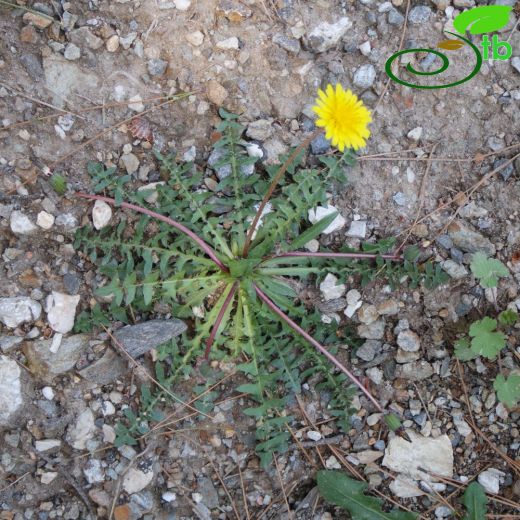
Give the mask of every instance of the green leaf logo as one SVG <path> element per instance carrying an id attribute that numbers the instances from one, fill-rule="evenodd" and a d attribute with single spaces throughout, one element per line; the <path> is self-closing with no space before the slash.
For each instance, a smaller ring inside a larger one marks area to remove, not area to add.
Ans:
<path id="1" fill-rule="evenodd" d="M 507 25 L 509 18 L 509 14 L 512 9 L 510 6 L 493 5 L 491 6 L 483 6 L 471 9 L 460 14 L 454 20 L 454 28 L 460 33 L 464 35 L 467 29 L 472 34 L 481 34 L 496 31 Z"/>

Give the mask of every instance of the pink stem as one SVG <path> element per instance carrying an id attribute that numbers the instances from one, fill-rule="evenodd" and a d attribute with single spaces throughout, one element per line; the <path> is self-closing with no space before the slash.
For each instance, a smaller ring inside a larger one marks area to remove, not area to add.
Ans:
<path id="1" fill-rule="evenodd" d="M 235 282 L 232 287 L 227 296 L 220 310 L 209 337 L 206 342 L 206 347 L 204 357 L 205 360 L 208 360 L 210 351 L 215 338 L 223 318 L 228 307 L 233 299 L 237 288 L 238 282 Z"/>
<path id="2" fill-rule="evenodd" d="M 384 415 L 385 411 L 379 403 L 357 378 L 334 356 L 327 351 L 326 348 L 319 343 L 280 309 L 269 298 L 263 291 L 253 284 L 253 286 L 258 296 L 268 307 L 291 327 L 310 343 L 321 353 L 326 357 L 358 387 L 376 407 Z"/>
<path id="3" fill-rule="evenodd" d="M 364 259 L 374 259 L 380 257 L 384 259 L 395 260 L 401 260 L 404 258 L 402 256 L 393 254 L 384 254 L 382 255 L 366 253 L 340 253 L 324 252 L 320 253 L 302 252 L 287 252 L 289 253 L 280 254 L 268 259 L 286 257 L 303 257 L 332 258 L 341 258 Z"/>
<path id="4" fill-rule="evenodd" d="M 185 234 L 199 245 L 204 251 L 222 271 L 229 272 L 228 268 L 222 263 L 216 255 L 215 251 L 205 242 L 192 231 L 182 224 L 170 218 L 140 206 L 124 202 L 120 202 L 120 206 L 129 209 L 142 213 L 155 218 L 169 224 Z M 79 197 L 94 200 L 100 200 L 116 206 L 116 202 L 113 198 L 97 195 L 92 195 L 80 192 L 76 192 L 75 195 Z"/>

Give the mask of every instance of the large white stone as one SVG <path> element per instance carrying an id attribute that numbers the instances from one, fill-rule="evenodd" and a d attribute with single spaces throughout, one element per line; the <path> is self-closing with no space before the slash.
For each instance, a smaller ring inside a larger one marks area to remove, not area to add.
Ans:
<path id="1" fill-rule="evenodd" d="M 403 498 L 410 498 L 420 496 L 425 494 L 418 487 L 416 481 L 408 477 L 401 475 L 399 475 L 390 483 L 389 488 L 396 497 Z"/>
<path id="2" fill-rule="evenodd" d="M 125 491 L 129 494 L 137 493 L 142 490 L 150 484 L 153 479 L 154 474 L 151 468 L 146 472 L 140 469 L 136 468 L 131 468 L 125 475 L 123 482 L 123 487 Z"/>
<path id="3" fill-rule="evenodd" d="M 38 229 L 36 225 L 30 220 L 30 218 L 21 211 L 16 210 L 11 213 L 10 218 L 10 227 L 12 232 L 16 234 L 23 235 L 30 235 L 35 233 Z"/>
<path id="4" fill-rule="evenodd" d="M 71 331 L 74 325 L 76 309 L 80 299 L 79 295 L 72 296 L 54 291 L 47 297 L 46 302 L 47 319 L 51 328 L 57 332 L 65 334 Z"/>
<path id="5" fill-rule="evenodd" d="M 341 39 L 352 25 L 352 23 L 348 17 L 342 17 L 335 23 L 322 22 L 311 31 L 307 36 L 309 44 L 313 51 L 318 52 L 324 52 L 338 44 Z"/>
<path id="6" fill-rule="evenodd" d="M 42 308 L 38 302 L 28 297 L 13 297 L 11 298 L 0 298 L 0 321 L 8 327 L 14 328 L 23 323 L 35 321 L 40 317 Z"/>
<path id="7" fill-rule="evenodd" d="M 320 286 L 320 290 L 325 301 L 336 299 L 341 297 L 345 292 L 346 288 L 344 284 L 337 284 L 338 281 L 337 277 L 330 273 L 328 273 Z"/>
<path id="8" fill-rule="evenodd" d="M 15 427 L 14 423 L 24 405 L 24 381 L 21 367 L 13 360 L 6 356 L 0 356 L 0 428 L 5 427 Z"/>
<path id="9" fill-rule="evenodd" d="M 75 449 L 80 450 L 84 450 L 88 441 L 93 438 L 96 428 L 94 421 L 94 415 L 90 409 L 86 409 L 80 414 L 75 422 L 73 422 L 69 428 L 67 436 L 67 442 Z"/>
<path id="10" fill-rule="evenodd" d="M 385 455 L 382 464 L 392 470 L 415 479 L 430 481 L 431 477 L 427 474 L 436 474 L 446 477 L 451 478 L 453 474 L 453 449 L 449 438 L 446 434 L 436 438 L 428 438 L 417 434 L 410 430 L 406 431 L 413 442 L 410 442 L 398 436 L 391 439 L 385 452 Z M 427 473 L 418 468 L 423 468 Z"/>
<path id="11" fill-rule="evenodd" d="M 92 214 L 93 224 L 96 229 L 99 230 L 105 227 L 109 223 L 112 216 L 112 210 L 109 204 L 105 202 L 97 199 L 92 210 Z"/>
<path id="12" fill-rule="evenodd" d="M 478 475 L 478 482 L 484 487 L 487 492 L 497 494 L 499 493 L 500 483 L 505 477 L 505 473 L 495 468 L 489 468 Z"/>
<path id="13" fill-rule="evenodd" d="M 313 224 L 318 222 L 327 216 L 333 213 L 337 212 L 338 214 L 336 218 L 324 229 L 323 234 L 329 234 L 340 229 L 345 225 L 346 221 L 335 207 L 331 205 L 325 206 L 317 206 L 316 208 L 308 210 L 308 215 L 309 221 Z"/>

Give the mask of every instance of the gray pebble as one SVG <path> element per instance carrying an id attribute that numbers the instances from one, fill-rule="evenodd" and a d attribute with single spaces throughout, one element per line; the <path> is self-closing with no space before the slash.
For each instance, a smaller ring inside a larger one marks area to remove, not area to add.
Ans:
<path id="1" fill-rule="evenodd" d="M 155 76 L 159 76 L 163 75 L 168 65 L 168 62 L 164 60 L 158 59 L 152 59 L 148 61 L 147 66 L 148 71 L 150 75 Z"/>
<path id="2" fill-rule="evenodd" d="M 432 14 L 432 11 L 430 7 L 424 5 L 420 5 L 411 9 L 409 14 L 408 19 L 411 24 L 421 24 L 427 22 Z"/>
<path id="3" fill-rule="evenodd" d="M 353 78 L 353 82 L 355 86 L 359 87 L 364 89 L 369 88 L 373 85 L 376 77 L 376 72 L 375 67 L 371 64 L 365 64 L 358 68 L 355 73 Z"/>
<path id="4" fill-rule="evenodd" d="M 394 202 L 395 202 L 397 205 L 402 206 L 406 205 L 407 199 L 404 193 L 400 192 L 397 192 L 393 197 Z"/>
<path id="5" fill-rule="evenodd" d="M 450 254 L 453 260 L 459 264 L 463 264 L 464 257 L 463 253 L 457 248 L 452 247 L 450 251 Z"/>
<path id="6" fill-rule="evenodd" d="M 404 22 L 404 17 L 399 11 L 394 8 L 393 8 L 389 11 L 388 16 L 388 23 L 391 25 L 398 26 L 402 26 Z"/>
<path id="7" fill-rule="evenodd" d="M 43 68 L 39 58 L 33 54 L 22 54 L 19 58 L 19 60 L 29 75 L 33 80 L 38 80 L 42 78 L 44 74 Z"/>
<path id="8" fill-rule="evenodd" d="M 323 134 L 319 134 L 311 143 L 311 151 L 313 155 L 320 155 L 324 154 L 329 151 L 331 146 L 329 140 L 327 140 Z"/>
<path id="9" fill-rule="evenodd" d="M 451 249 L 453 245 L 453 243 L 451 239 L 448 234 L 447 236 L 446 234 L 438 237 L 436 241 L 440 246 L 447 250 Z"/>
<path id="10" fill-rule="evenodd" d="M 69 43 L 66 47 L 64 53 L 64 57 L 68 60 L 73 61 L 79 59 L 81 55 L 81 52 L 79 47 L 72 43 Z"/>
<path id="11" fill-rule="evenodd" d="M 288 37 L 282 34 L 278 34 L 274 36 L 272 41 L 281 47 L 288 52 L 294 54 L 298 54 L 301 48 L 299 40 L 294 38 Z"/>
<path id="12" fill-rule="evenodd" d="M 68 273 L 63 276 L 63 281 L 66 292 L 71 295 L 75 295 L 79 292 L 80 284 L 80 279 L 76 275 L 71 273 Z"/>
<path id="13" fill-rule="evenodd" d="M 382 347 L 382 342 L 375 340 L 367 340 L 362 346 L 357 349 L 356 354 L 357 357 L 365 361 L 372 361 L 377 354 L 381 351 Z"/>
<path id="14" fill-rule="evenodd" d="M 501 170 L 500 169 L 500 174 L 504 181 L 506 181 L 510 178 L 514 171 L 513 165 L 512 163 Z M 493 166 L 493 170 L 498 168 L 508 160 L 504 158 L 503 159 L 499 159 L 494 161 Z"/>

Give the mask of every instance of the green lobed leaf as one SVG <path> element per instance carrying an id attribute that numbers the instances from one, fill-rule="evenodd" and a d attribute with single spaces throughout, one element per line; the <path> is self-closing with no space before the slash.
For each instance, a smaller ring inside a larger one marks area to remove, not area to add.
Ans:
<path id="1" fill-rule="evenodd" d="M 467 487 L 463 496 L 463 503 L 467 510 L 467 512 L 463 519 L 464 520 L 485 520 L 486 518 L 487 507 L 486 507 L 488 500 L 483 486 L 476 482 L 472 482 Z"/>
<path id="2" fill-rule="evenodd" d="M 515 407 L 520 401 L 520 375 L 516 374 L 511 374 L 507 379 L 500 373 L 496 378 L 493 385 L 494 388 L 497 392 L 498 399 L 509 408 Z"/>
<path id="3" fill-rule="evenodd" d="M 470 263 L 471 270 L 480 283 L 485 288 L 492 288 L 497 286 L 500 277 L 509 277 L 509 272 L 507 268 L 503 263 L 496 259 L 487 258 L 483 253 L 479 252 L 474 254 L 471 264 Z"/>
<path id="4" fill-rule="evenodd" d="M 470 327 L 469 334 L 472 338 L 471 343 L 471 349 L 475 354 L 484 356 L 489 359 L 495 359 L 500 351 L 506 346 L 506 338 L 504 334 L 496 331 L 497 324 L 497 320 L 487 317 L 486 317 L 481 320 L 474 322 Z"/>
<path id="5" fill-rule="evenodd" d="M 479 356 L 471 349 L 470 342 L 468 338 L 463 338 L 456 341 L 454 345 L 455 349 L 454 353 L 456 358 L 462 361 L 469 361 Z"/>
<path id="6" fill-rule="evenodd" d="M 498 320 L 501 325 L 508 326 L 512 326 L 517 322 L 519 317 L 517 312 L 511 309 L 506 309 L 499 314 L 498 319 Z"/>
<path id="7" fill-rule="evenodd" d="M 366 483 L 349 478 L 344 473 L 337 471 L 323 470 L 318 472 L 317 477 L 318 488 L 321 495 L 328 501 L 350 512 L 355 520 L 412 520 L 418 517 L 415 513 L 395 510 L 387 513 L 382 510 L 382 500 L 363 494 L 367 488 Z"/>

